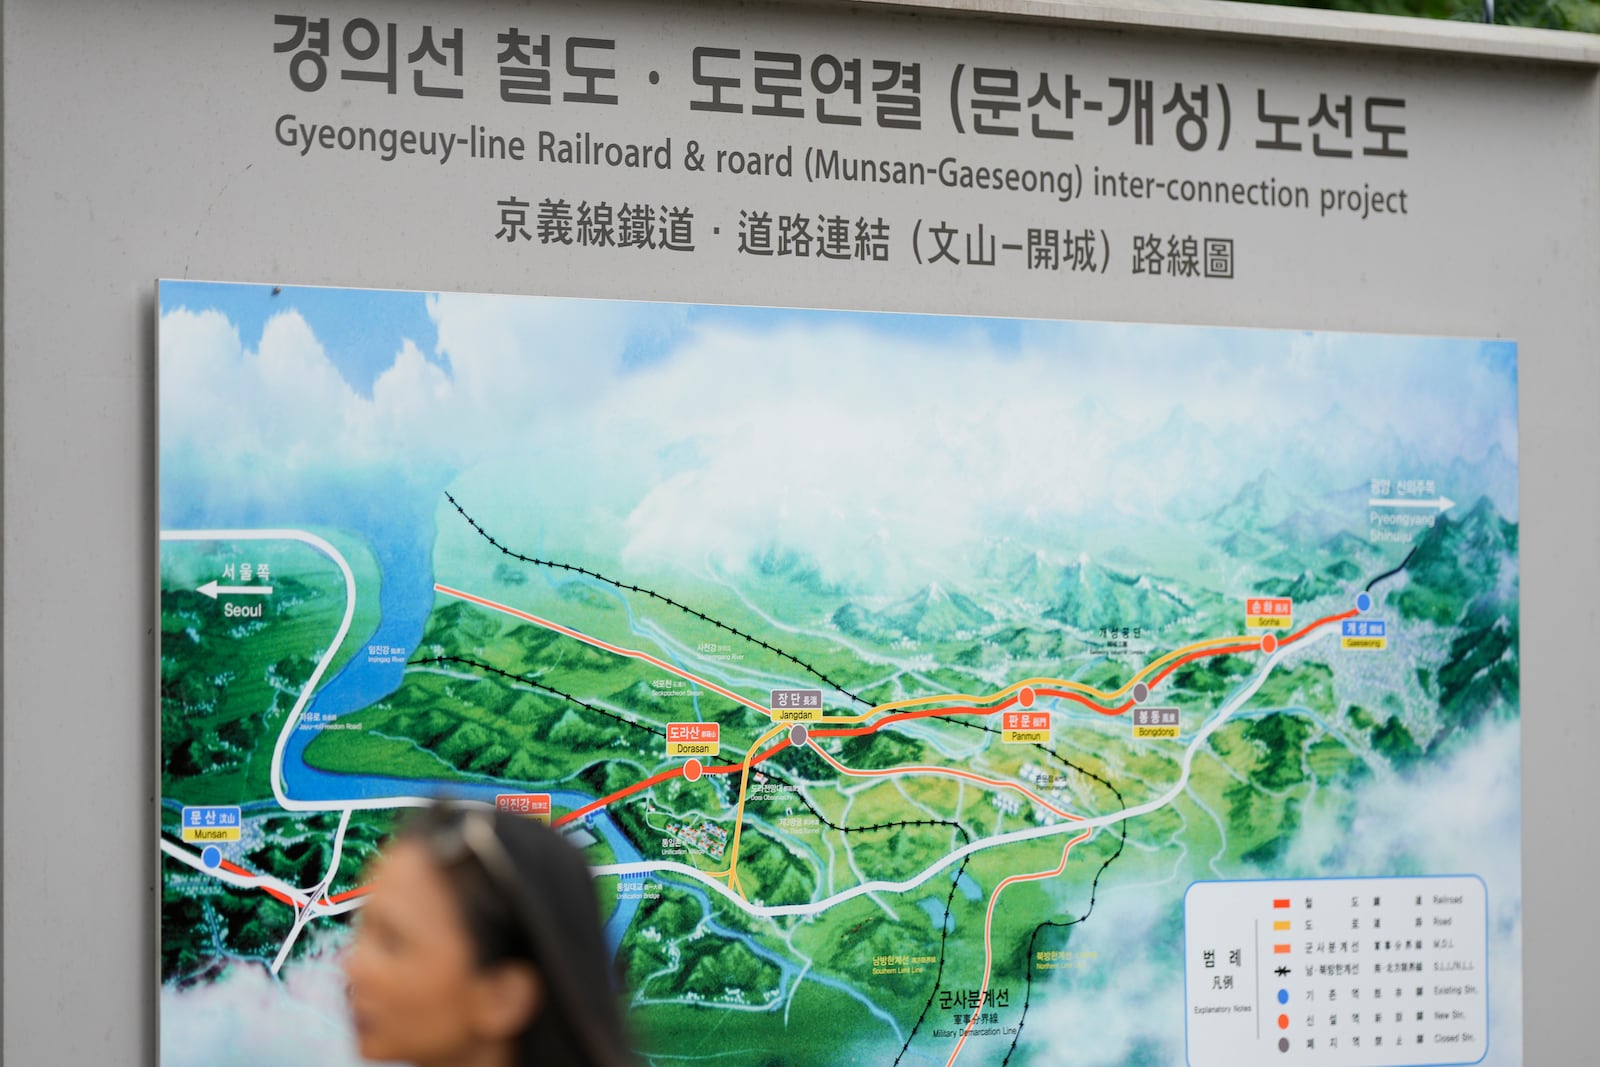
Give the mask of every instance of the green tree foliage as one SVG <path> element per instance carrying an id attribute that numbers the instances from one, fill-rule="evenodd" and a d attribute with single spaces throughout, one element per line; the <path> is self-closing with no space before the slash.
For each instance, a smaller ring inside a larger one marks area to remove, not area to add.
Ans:
<path id="1" fill-rule="evenodd" d="M 1600 32 L 1600 0 L 1494 0 L 1492 9 L 1494 24 L 1584 32 Z M 1478 22 L 1485 21 L 1486 7 L 1483 0 L 1248 0 L 1258 3 L 1389 15 Z"/>

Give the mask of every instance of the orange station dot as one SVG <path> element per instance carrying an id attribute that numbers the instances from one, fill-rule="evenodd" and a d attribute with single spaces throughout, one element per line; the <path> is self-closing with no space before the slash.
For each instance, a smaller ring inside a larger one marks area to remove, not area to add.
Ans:
<path id="1" fill-rule="evenodd" d="M 1023 687 L 1018 694 L 1018 703 L 1020 707 L 1027 708 L 1031 707 L 1034 703 L 1035 699 L 1035 691 L 1030 687 Z"/>
<path id="2" fill-rule="evenodd" d="M 1286 1030 L 1289 1026 L 1289 1017 L 1285 1014 L 1280 1014 L 1277 1019 L 1277 1024 L 1280 1029 Z"/>
<path id="3" fill-rule="evenodd" d="M 1267 654 L 1272 654 L 1278 649 L 1278 640 L 1276 636 L 1272 634 L 1265 634 L 1261 640 L 1261 650 Z"/>
<path id="4" fill-rule="evenodd" d="M 690 758 L 685 764 L 683 770 L 683 775 L 685 779 L 691 782 L 697 781 L 701 777 L 702 771 L 702 764 L 700 760 L 695 758 Z"/>

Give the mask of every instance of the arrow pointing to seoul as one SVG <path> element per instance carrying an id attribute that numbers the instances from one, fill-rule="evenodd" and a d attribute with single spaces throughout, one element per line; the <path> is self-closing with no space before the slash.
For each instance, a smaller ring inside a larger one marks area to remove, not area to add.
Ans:
<path id="1" fill-rule="evenodd" d="M 200 587 L 196 590 L 214 600 L 220 595 L 270 595 L 273 591 L 273 587 L 269 585 L 236 586 L 224 586 L 213 580 Z"/>
<path id="2" fill-rule="evenodd" d="M 1455 502 L 1447 497 L 1442 496 L 1432 499 L 1409 499 L 1375 498 L 1369 499 L 1368 507 L 1423 508 L 1437 509 L 1441 513 L 1455 506 Z"/>

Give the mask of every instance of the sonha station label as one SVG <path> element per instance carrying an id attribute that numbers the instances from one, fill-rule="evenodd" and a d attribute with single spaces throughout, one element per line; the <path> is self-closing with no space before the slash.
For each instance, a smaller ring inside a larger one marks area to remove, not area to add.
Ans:
<path id="1" fill-rule="evenodd" d="M 1246 608 L 1246 626 L 1252 628 L 1265 628 L 1288 629 L 1292 623 L 1293 607 L 1291 598 L 1252 597 L 1247 599 Z"/>

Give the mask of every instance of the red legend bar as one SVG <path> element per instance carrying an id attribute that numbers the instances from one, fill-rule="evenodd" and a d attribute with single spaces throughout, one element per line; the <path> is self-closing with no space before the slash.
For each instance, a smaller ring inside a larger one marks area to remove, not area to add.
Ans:
<path id="1" fill-rule="evenodd" d="M 1287 909 L 1291 907 L 1291 902 L 1289 899 L 1280 898 L 1274 899 L 1273 904 L 1274 909 Z"/>

